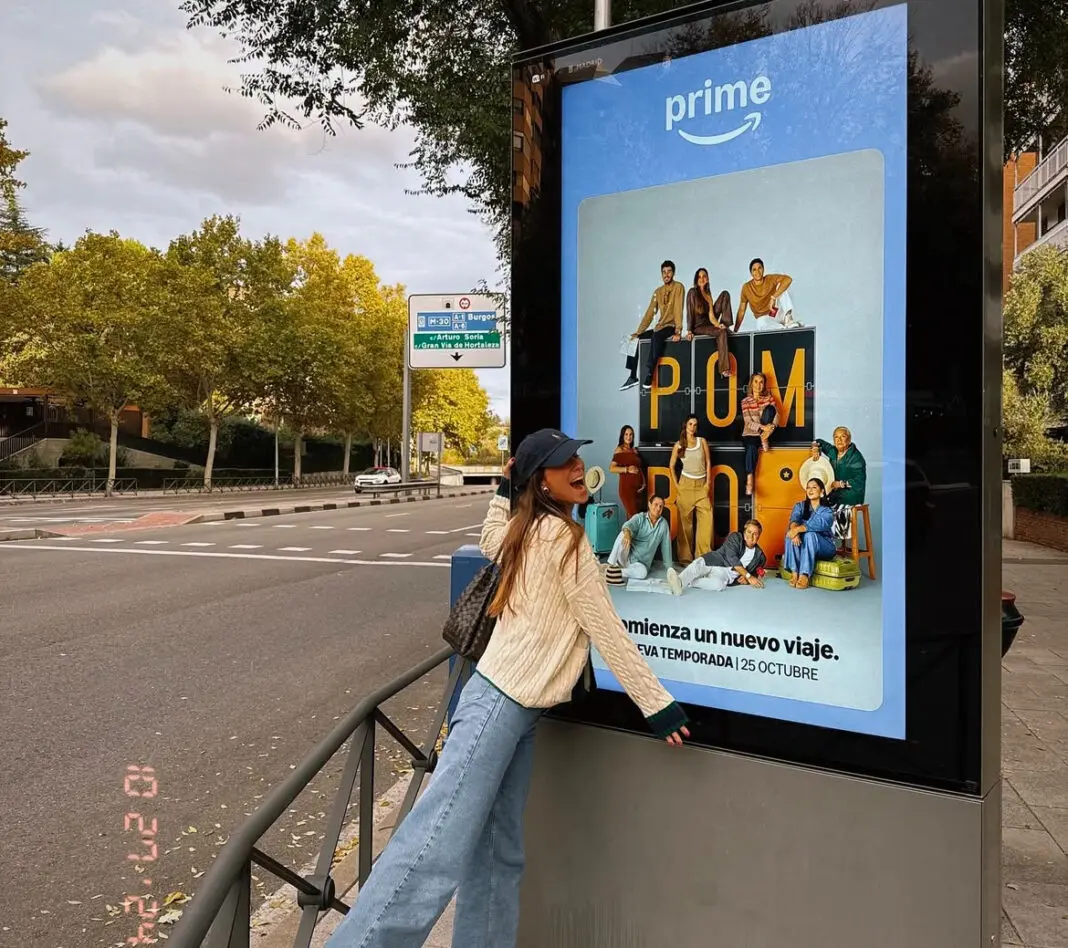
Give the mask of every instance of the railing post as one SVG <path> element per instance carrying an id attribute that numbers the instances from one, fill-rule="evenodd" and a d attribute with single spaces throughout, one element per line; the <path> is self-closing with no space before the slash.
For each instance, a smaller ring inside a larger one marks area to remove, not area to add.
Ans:
<path id="1" fill-rule="evenodd" d="M 204 941 L 203 948 L 250 948 L 251 937 L 250 930 L 251 862 L 246 861 L 239 876 L 232 883 L 229 892 Z"/>
<path id="2" fill-rule="evenodd" d="M 358 855 L 359 885 L 363 887 L 371 873 L 373 852 L 375 748 L 376 718 L 372 715 L 368 720 L 362 748 L 360 766 L 359 833 Z"/>

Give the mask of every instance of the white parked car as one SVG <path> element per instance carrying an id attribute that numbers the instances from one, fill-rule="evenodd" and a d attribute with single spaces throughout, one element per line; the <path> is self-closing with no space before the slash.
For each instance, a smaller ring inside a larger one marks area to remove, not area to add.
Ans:
<path id="1" fill-rule="evenodd" d="M 372 467 L 355 476 L 354 489 L 357 493 L 366 488 L 370 488 L 393 484 L 399 484 L 403 481 L 400 473 L 391 467 Z"/>

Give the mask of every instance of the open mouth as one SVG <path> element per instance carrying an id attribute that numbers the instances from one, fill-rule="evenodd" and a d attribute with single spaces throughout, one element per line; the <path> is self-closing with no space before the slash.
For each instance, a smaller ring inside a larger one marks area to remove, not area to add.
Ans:
<path id="1" fill-rule="evenodd" d="M 581 488 L 585 488 L 585 479 L 584 475 L 579 475 L 570 481 L 570 485 L 574 488 L 578 489 Z"/>

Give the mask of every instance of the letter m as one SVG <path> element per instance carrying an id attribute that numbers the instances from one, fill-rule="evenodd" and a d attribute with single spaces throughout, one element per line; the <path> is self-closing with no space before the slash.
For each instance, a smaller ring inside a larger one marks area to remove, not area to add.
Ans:
<path id="1" fill-rule="evenodd" d="M 727 110 L 733 110 L 735 107 L 735 93 L 737 92 L 740 98 L 739 107 L 746 107 L 748 100 L 748 92 L 746 84 L 743 80 L 734 83 L 716 87 L 716 112 L 723 111 L 723 99 L 725 94 L 727 101 Z"/>
<path id="2" fill-rule="evenodd" d="M 785 395 L 781 391 L 777 378 L 771 351 L 767 350 L 762 351 L 761 370 L 767 378 L 769 389 L 779 407 L 777 423 L 781 426 L 787 424 L 792 410 L 795 414 L 794 424 L 798 427 L 805 427 L 805 350 L 801 346 L 795 350 L 787 381 Z"/>

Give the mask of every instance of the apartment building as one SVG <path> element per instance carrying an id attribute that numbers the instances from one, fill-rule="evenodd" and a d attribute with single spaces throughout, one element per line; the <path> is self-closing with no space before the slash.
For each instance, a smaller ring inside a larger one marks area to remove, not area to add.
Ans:
<path id="1" fill-rule="evenodd" d="M 1027 253 L 1041 246 L 1052 245 L 1068 250 L 1068 215 L 1065 208 L 1068 203 L 1068 136 L 1044 154 L 1025 154 L 1006 165 L 1006 178 L 1013 177 L 1011 206 L 1006 198 L 1006 208 L 1012 207 L 1012 232 L 1005 244 L 1006 263 L 1015 268 Z"/>

